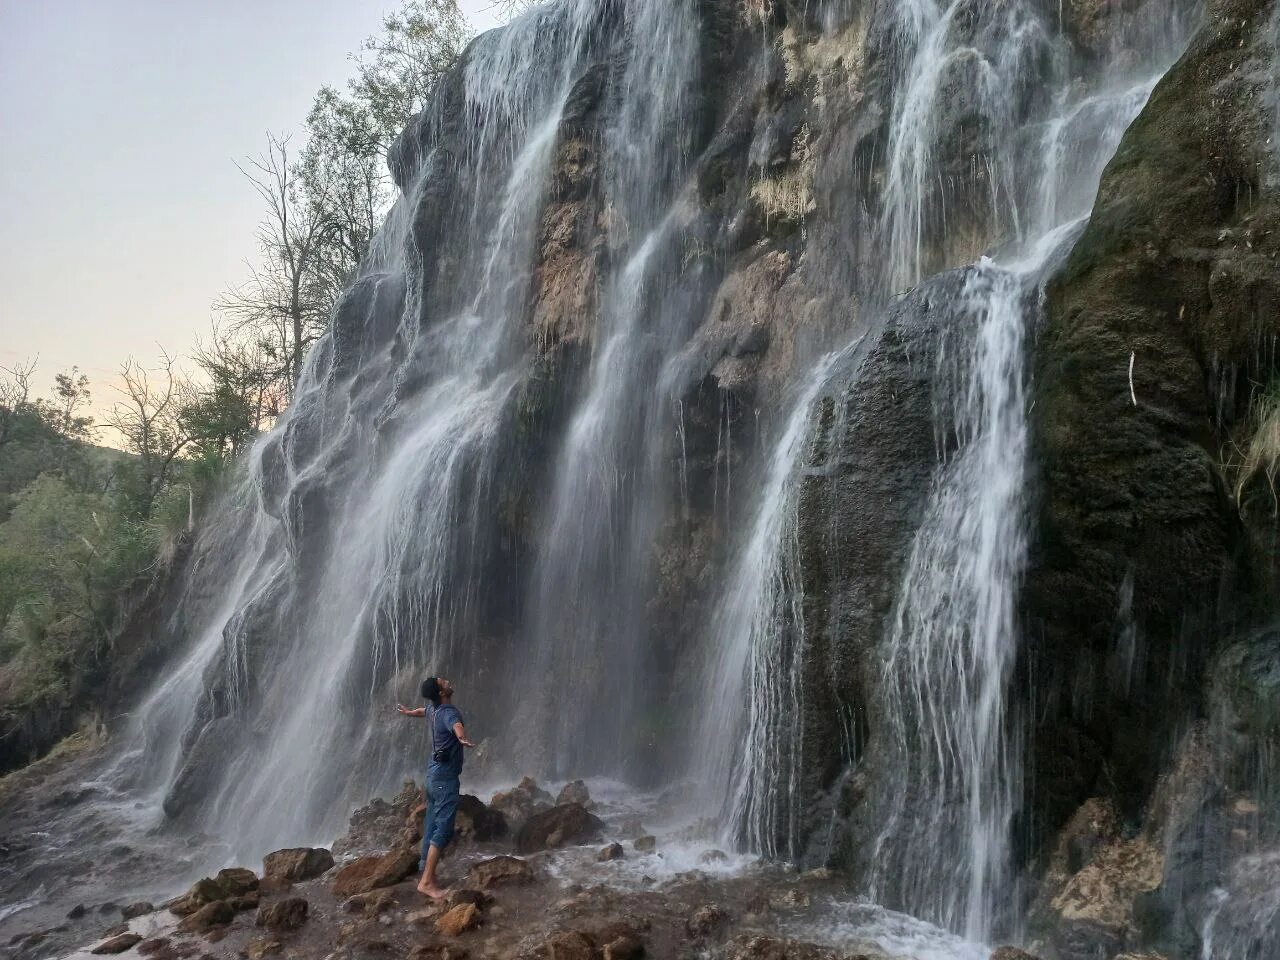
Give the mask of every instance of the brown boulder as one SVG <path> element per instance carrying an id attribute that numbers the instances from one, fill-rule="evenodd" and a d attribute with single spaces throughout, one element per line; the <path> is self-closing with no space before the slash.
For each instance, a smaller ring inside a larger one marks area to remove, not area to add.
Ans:
<path id="1" fill-rule="evenodd" d="M 249 960 L 261 960 L 268 956 L 281 952 L 283 946 L 280 941 L 269 937 L 264 937 L 250 941 L 245 948 L 245 953 Z"/>
<path id="2" fill-rule="evenodd" d="M 168 904 L 169 911 L 177 916 L 187 916 L 193 914 L 205 905 L 227 898 L 227 891 L 212 878 L 201 878 L 185 894 Z"/>
<path id="3" fill-rule="evenodd" d="M 706 937 L 714 934 L 724 927 L 728 919 L 728 914 L 716 904 L 710 903 L 697 908 L 690 916 L 686 924 L 688 930 L 691 935 L 697 937 Z"/>
<path id="4" fill-rule="evenodd" d="M 599 956 L 595 942 L 584 933 L 576 931 L 563 931 L 551 935 L 545 942 L 539 952 L 549 960 L 598 960 Z"/>
<path id="5" fill-rule="evenodd" d="M 435 922 L 435 929 L 442 935 L 456 937 L 479 926 L 481 918 L 479 908 L 473 903 L 461 903 L 442 914 Z"/>
<path id="6" fill-rule="evenodd" d="M 142 937 L 135 933 L 124 933 L 108 939 L 92 949 L 91 954 L 118 954 L 130 949 L 142 941 Z"/>
<path id="7" fill-rule="evenodd" d="M 296 882 L 308 880 L 321 875 L 333 867 L 334 861 L 331 852 L 324 848 L 287 848 L 270 853 L 263 859 L 263 876 L 270 878 L 281 878 Z"/>
<path id="8" fill-rule="evenodd" d="M 725 960 L 838 960 L 837 954 L 827 949 L 811 943 L 762 935 L 749 934 L 733 939 L 720 955 Z"/>
<path id="9" fill-rule="evenodd" d="M 159 937 L 142 941 L 137 947 L 137 952 L 141 955 L 146 956 L 167 952 L 171 945 L 169 938 L 165 937 Z"/>
<path id="10" fill-rule="evenodd" d="M 532 868 L 526 860 L 509 856 L 498 856 L 477 863 L 468 871 L 466 885 L 475 889 L 487 890 L 497 886 L 525 884 L 532 882 L 535 877 Z"/>
<path id="11" fill-rule="evenodd" d="M 270 896 L 285 893 L 292 889 L 294 885 L 293 881 L 284 877 L 277 877 L 265 876 L 259 881 L 258 894 L 265 896 Z"/>
<path id="12" fill-rule="evenodd" d="M 517 853 L 527 854 L 569 845 L 577 845 L 599 839 L 604 829 L 604 823 L 580 805 L 571 803 L 560 805 L 530 817 L 517 833 L 515 844 Z"/>
<path id="13" fill-rule="evenodd" d="M 596 859 L 600 862 L 605 862 L 623 859 L 626 855 L 623 846 L 619 843 L 615 842 L 609 844 L 598 851 Z"/>
<path id="14" fill-rule="evenodd" d="M 154 912 L 156 908 L 151 902 L 139 901 L 122 907 L 122 915 L 125 920 L 128 920 Z"/>
<path id="15" fill-rule="evenodd" d="M 215 927 L 227 925 L 234 920 L 235 911 L 229 902 L 225 900 L 217 900 L 205 905 L 193 913 L 187 916 L 179 923 L 178 928 L 183 931 L 196 933 L 205 932 Z"/>
<path id="16" fill-rule="evenodd" d="M 258 911 L 255 922 L 257 926 L 276 931 L 289 931 L 297 929 L 307 921 L 309 906 L 306 899 L 299 897 L 292 897 L 270 904 L 261 906 Z"/>
<path id="17" fill-rule="evenodd" d="M 344 898 L 397 884 L 417 872 L 418 852 L 402 849 L 391 851 L 383 855 L 364 857 L 342 867 L 335 876 L 333 890 L 336 896 Z"/>
<path id="18" fill-rule="evenodd" d="M 624 934 L 605 943 L 603 950 L 603 960 L 637 960 L 644 956 L 645 950 L 643 943 L 638 937 L 632 934 Z"/>
<path id="19" fill-rule="evenodd" d="M 547 810 L 553 806 L 551 795 L 542 789 L 529 777 L 524 777 L 517 786 L 508 791 L 501 791 L 493 795 L 489 805 L 491 809 L 503 815 L 510 829 L 517 832 L 525 820 L 537 813 Z"/>
<path id="20" fill-rule="evenodd" d="M 556 798 L 556 805 L 561 805 L 569 803 L 575 803 L 588 808 L 591 804 L 591 798 L 585 782 L 581 780 L 575 780 L 565 785 Z"/>
<path id="21" fill-rule="evenodd" d="M 483 802 L 473 795 L 460 795 L 455 824 L 455 833 L 459 838 L 481 842 L 487 842 L 505 836 L 509 830 L 506 819 L 501 813 L 486 806 Z M 419 842 L 421 838 L 420 823 L 419 819 Z"/>
<path id="22" fill-rule="evenodd" d="M 227 901 L 236 912 L 251 910 L 256 909 L 260 903 L 260 894 L 258 890 L 254 890 L 243 894 L 231 897 Z"/>
<path id="23" fill-rule="evenodd" d="M 1016 947 L 1007 945 L 996 948 L 991 955 L 990 960 L 1040 960 L 1036 956 Z"/>
<path id="24" fill-rule="evenodd" d="M 214 879 L 230 896 L 237 896 L 257 890 L 259 886 L 259 879 L 253 871 L 246 868 L 227 868 L 218 872 Z"/>

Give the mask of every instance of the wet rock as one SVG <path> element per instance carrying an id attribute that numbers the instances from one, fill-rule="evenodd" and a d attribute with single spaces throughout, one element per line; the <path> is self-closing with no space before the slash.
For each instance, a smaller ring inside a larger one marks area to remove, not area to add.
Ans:
<path id="1" fill-rule="evenodd" d="M 587 786 L 583 780 L 576 780 L 568 783 L 562 788 L 556 799 L 556 805 L 561 805 L 569 803 L 575 803 L 588 808 L 592 801 Z"/>
<path id="2" fill-rule="evenodd" d="M 125 906 L 121 908 L 122 915 L 124 919 L 128 920 L 154 912 L 156 908 L 152 903 L 144 901 L 139 901 Z"/>
<path id="3" fill-rule="evenodd" d="M 716 934 L 727 924 L 729 917 L 726 911 L 717 904 L 711 903 L 697 908 L 689 917 L 686 923 L 686 927 L 690 935 L 697 937 L 708 937 Z"/>
<path id="4" fill-rule="evenodd" d="M 779 903 L 785 907 L 793 909 L 804 909 L 809 907 L 810 903 L 810 898 L 808 893 L 798 888 L 792 888 L 784 893 L 779 899 Z"/>
<path id="5" fill-rule="evenodd" d="M 990 960 L 1040 960 L 1034 955 L 1016 947 L 1007 945 L 998 947 L 991 954 Z"/>
<path id="6" fill-rule="evenodd" d="M 580 805 L 571 803 L 553 807 L 528 819 L 517 834 L 515 844 L 517 853 L 527 854 L 568 845 L 577 845 L 598 839 L 604 830 L 604 823 Z"/>
<path id="7" fill-rule="evenodd" d="M 603 960 L 638 960 L 645 955 L 644 943 L 634 934 L 623 934 L 605 943 L 603 949 Z"/>
<path id="8" fill-rule="evenodd" d="M 410 954 L 410 960 L 468 960 L 470 952 L 463 948 L 455 945 L 433 944 L 422 944 L 415 947 Z"/>
<path id="9" fill-rule="evenodd" d="M 480 890 L 462 887 L 450 890 L 443 903 L 446 909 L 465 904 L 472 904 L 482 909 L 493 901 L 493 897 Z"/>
<path id="10" fill-rule="evenodd" d="M 260 896 L 259 891 L 254 890 L 247 893 L 231 897 L 227 901 L 231 906 L 234 911 L 239 912 L 257 909 L 260 904 Z"/>
<path id="11" fill-rule="evenodd" d="M 185 932 L 202 933 L 219 926 L 223 926 L 232 922 L 235 916 L 235 910 L 227 900 L 217 900 L 203 906 L 193 913 L 185 917 L 179 924 L 179 929 Z"/>
<path id="12" fill-rule="evenodd" d="M 395 899 L 389 891 L 383 890 L 377 890 L 352 896 L 343 903 L 343 910 L 348 913 L 360 913 L 367 917 L 377 916 L 395 907 Z"/>
<path id="13" fill-rule="evenodd" d="M 656 849 L 657 842 L 655 837 L 651 835 L 646 835 L 638 838 L 633 841 L 633 847 L 639 852 L 645 853 L 652 852 Z"/>
<path id="14" fill-rule="evenodd" d="M 157 955 L 164 956 L 171 953 L 171 942 L 169 938 L 165 937 L 159 937 L 145 940 L 137 946 L 137 952 L 141 955 L 146 956 Z"/>
<path id="15" fill-rule="evenodd" d="M 288 848 L 269 853 L 263 860 L 263 878 L 281 878 L 296 882 L 308 880 L 319 876 L 333 867 L 334 861 L 331 852 L 324 848 Z"/>
<path id="16" fill-rule="evenodd" d="M 214 879 L 231 897 L 257 890 L 259 885 L 259 879 L 253 871 L 246 868 L 226 868 L 218 872 Z"/>
<path id="17" fill-rule="evenodd" d="M 186 893 L 169 904 L 167 909 L 176 916 L 187 916 L 194 913 L 207 904 L 225 899 L 228 895 L 226 890 L 212 878 L 201 878 Z"/>
<path id="18" fill-rule="evenodd" d="M 625 856 L 625 851 L 623 847 L 620 843 L 615 842 L 609 844 L 598 851 L 596 859 L 600 862 L 605 862 L 623 859 Z"/>
<path id="19" fill-rule="evenodd" d="M 499 856 L 482 861 L 474 865 L 467 874 L 466 885 L 481 890 L 488 890 L 498 886 L 529 884 L 535 879 L 531 865 L 526 860 L 509 856 Z"/>
<path id="20" fill-rule="evenodd" d="M 435 929 L 442 935 L 456 937 L 479 926 L 481 917 L 479 908 L 473 903 L 462 903 L 447 910 L 435 921 Z"/>
<path id="21" fill-rule="evenodd" d="M 418 851 L 402 850 L 392 850 L 384 855 L 364 857 L 341 868 L 334 879 L 333 891 L 336 896 L 343 898 L 385 887 L 393 886 L 416 873 L 418 864 Z"/>
<path id="22" fill-rule="evenodd" d="M 103 933 L 103 937 L 114 937 L 129 931 L 129 927 L 127 923 L 119 923 L 113 925 L 105 930 Z"/>
<path id="23" fill-rule="evenodd" d="M 1088 864 L 1073 876 L 1050 904 L 1057 917 L 1052 941 L 1064 960 L 1085 960 L 1095 955 L 1110 956 L 1121 949 L 1134 925 L 1134 905 L 1139 895 L 1156 889 L 1161 883 L 1164 865 L 1164 853 L 1145 839 L 1115 842 L 1099 850 Z"/>
<path id="24" fill-rule="evenodd" d="M 272 938 L 265 937 L 252 940 L 245 946 L 245 953 L 249 960 L 262 960 L 266 957 L 281 952 L 284 947 L 280 941 Z"/>
<path id="25" fill-rule="evenodd" d="M 459 800 L 454 832 L 461 838 L 481 842 L 488 842 L 506 836 L 508 832 L 508 825 L 505 817 L 499 812 L 487 806 L 474 795 L 462 795 Z"/>
<path id="26" fill-rule="evenodd" d="M 722 863 L 727 861 L 728 857 L 723 851 L 716 849 L 711 849 L 702 853 L 699 858 L 699 863 L 702 864 Z"/>
<path id="27" fill-rule="evenodd" d="M 69 911 L 66 915 L 68 919 L 78 919 L 82 917 L 87 913 L 87 909 L 84 904 L 78 904 Z"/>
<path id="28" fill-rule="evenodd" d="M 108 939 L 92 949 L 91 954 L 118 954 L 130 949 L 141 942 L 143 938 L 135 933 L 123 933 Z"/>
<path id="29" fill-rule="evenodd" d="M 489 805 L 491 809 L 503 815 L 511 831 L 517 832 L 528 818 L 553 806 L 551 795 L 540 788 L 532 778 L 524 777 L 518 785 L 510 790 L 496 793 L 492 796 Z"/>
<path id="30" fill-rule="evenodd" d="M 361 856 L 403 845 L 420 842 L 422 811 L 418 809 L 414 818 L 414 810 L 423 804 L 423 789 L 413 781 L 405 781 L 401 789 L 390 801 L 379 798 L 360 808 L 351 816 L 347 833 L 333 844 L 332 852 L 337 859 L 352 855 Z M 404 831 L 417 828 L 418 836 L 409 840 Z"/>
<path id="31" fill-rule="evenodd" d="M 745 935 L 734 939 L 716 955 L 719 960 L 838 960 L 838 955 L 830 950 L 811 943 L 762 935 Z"/>
<path id="32" fill-rule="evenodd" d="M 551 935 L 539 949 L 540 955 L 552 960 L 598 960 L 599 956 L 595 942 L 584 933 L 577 931 L 561 931 Z"/>
<path id="33" fill-rule="evenodd" d="M 294 885 L 292 880 L 282 877 L 278 877 L 264 876 L 259 883 L 258 891 L 260 895 L 267 896 L 272 896 L 285 893 L 292 889 Z"/>
<path id="34" fill-rule="evenodd" d="M 255 922 L 257 926 L 280 932 L 291 931 L 299 928 L 307 921 L 309 910 L 308 900 L 301 897 L 292 897 L 270 904 L 261 906 L 258 911 Z"/>

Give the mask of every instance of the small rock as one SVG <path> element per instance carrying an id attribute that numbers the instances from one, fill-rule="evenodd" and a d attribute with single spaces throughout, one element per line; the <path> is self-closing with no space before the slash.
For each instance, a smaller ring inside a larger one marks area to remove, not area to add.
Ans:
<path id="1" fill-rule="evenodd" d="M 623 847 L 620 843 L 614 842 L 600 849 L 597 854 L 597 861 L 601 862 L 605 862 L 623 859 L 625 856 L 625 851 Z"/>
<path id="2" fill-rule="evenodd" d="M 108 901 L 99 905 L 97 909 L 99 913 L 105 914 L 113 912 L 119 909 L 119 906 L 113 901 Z"/>
<path id="3" fill-rule="evenodd" d="M 603 952 L 603 960 L 638 960 L 645 955 L 644 945 L 635 935 L 622 935 L 605 944 Z"/>
<path id="4" fill-rule="evenodd" d="M 808 908 L 810 904 L 810 898 L 808 893 L 798 888 L 792 888 L 784 893 L 779 899 L 779 902 L 786 907 L 800 909 Z"/>
<path id="5" fill-rule="evenodd" d="M 279 877 L 296 882 L 304 881 L 321 875 L 333 867 L 334 861 L 331 852 L 324 848 L 287 848 L 270 853 L 263 859 L 263 877 Z"/>
<path id="6" fill-rule="evenodd" d="M 435 921 L 435 928 L 439 934 L 455 937 L 478 926 L 480 922 L 480 909 L 473 903 L 463 903 L 448 910 Z"/>
<path id="7" fill-rule="evenodd" d="M 727 861 L 728 857 L 723 851 L 716 849 L 711 849 L 702 853 L 699 858 L 699 863 L 703 864 L 720 863 Z"/>
<path id="8" fill-rule="evenodd" d="M 651 835 L 646 835 L 635 839 L 632 846 L 639 852 L 647 853 L 652 852 L 656 849 L 656 838 Z"/>
<path id="9" fill-rule="evenodd" d="M 462 887 L 450 890 L 444 902 L 448 909 L 462 904 L 470 903 L 482 909 L 493 901 L 493 897 L 479 890 Z"/>
<path id="10" fill-rule="evenodd" d="M 115 937 L 120 935 L 129 931 L 129 925 L 126 923 L 119 923 L 113 925 L 105 930 L 102 935 L 105 937 Z"/>
<path id="11" fill-rule="evenodd" d="M 576 931 L 563 931 L 551 935 L 539 950 L 539 954 L 555 960 L 595 960 L 598 956 L 596 945 L 586 934 Z"/>
<path id="12" fill-rule="evenodd" d="M 590 807 L 591 800 L 587 786 L 583 780 L 576 780 L 568 783 L 563 787 L 556 799 L 556 805 L 575 803 L 585 807 Z"/>
<path id="13" fill-rule="evenodd" d="M 496 886 L 531 883 L 534 878 L 533 870 L 526 860 L 509 856 L 497 856 L 476 864 L 468 871 L 466 885 L 481 890 L 489 890 Z"/>
<path id="14" fill-rule="evenodd" d="M 395 900 L 391 893 L 385 890 L 378 890 L 352 896 L 344 902 L 343 909 L 349 913 L 359 913 L 370 917 L 379 915 L 395 907 Z"/>
<path id="15" fill-rule="evenodd" d="M 291 890 L 294 885 L 293 881 L 287 878 L 279 877 L 264 876 L 259 883 L 258 891 L 261 896 L 270 896 L 285 893 Z"/>
<path id="16" fill-rule="evenodd" d="M 305 923 L 308 917 L 309 907 L 307 900 L 301 897 L 292 897 L 259 908 L 255 922 L 257 926 L 277 931 L 288 931 L 297 929 Z"/>
<path id="17" fill-rule="evenodd" d="M 141 942 L 143 938 L 138 934 L 130 932 L 117 935 L 106 940 L 91 950 L 92 954 L 118 954 L 130 949 Z"/>
<path id="18" fill-rule="evenodd" d="M 122 916 L 127 920 L 146 915 L 154 912 L 156 908 L 152 903 L 144 901 L 139 901 L 122 907 Z"/>
<path id="19" fill-rule="evenodd" d="M 227 902 L 230 904 L 234 911 L 239 912 L 257 909 L 260 904 L 260 896 L 258 891 L 254 890 L 247 893 L 229 898 Z"/>
<path id="20" fill-rule="evenodd" d="M 245 952 L 249 960 L 262 960 L 266 957 L 280 952 L 283 948 L 280 940 L 264 937 L 250 941 L 245 948 Z"/>
<path id="21" fill-rule="evenodd" d="M 718 905 L 711 903 L 697 908 L 689 917 L 686 925 L 689 933 L 696 937 L 703 937 L 715 934 L 724 926 L 728 919 L 728 914 Z"/>
<path id="22" fill-rule="evenodd" d="M 179 916 L 188 916 L 210 903 L 227 898 L 227 892 L 214 879 L 205 877 L 199 880 L 183 895 L 170 903 L 167 907 L 172 914 Z"/>
<path id="23" fill-rule="evenodd" d="M 801 873 L 797 879 L 803 882 L 826 882 L 832 880 L 835 876 L 834 871 L 827 867 L 819 867 Z"/>
<path id="24" fill-rule="evenodd" d="M 259 879 L 253 871 L 246 868 L 227 868 L 218 872 L 214 879 L 229 895 L 234 896 L 240 895 L 259 889 Z"/>
<path id="25" fill-rule="evenodd" d="M 145 956 L 158 953 L 167 949 L 170 945 L 170 940 L 166 937 L 159 937 L 145 940 L 137 946 L 138 953 Z"/>
<path id="26" fill-rule="evenodd" d="M 1007 945 L 998 947 L 992 952 L 990 960 L 1039 960 L 1034 955 L 1016 947 Z"/>
<path id="27" fill-rule="evenodd" d="M 81 918 L 87 913 L 87 908 L 82 904 L 78 904 L 67 913 L 67 918 L 73 920 Z"/>
<path id="28" fill-rule="evenodd" d="M 225 900 L 219 900 L 208 904 L 183 919 L 179 924 L 179 929 L 188 932 L 205 932 L 217 926 L 223 926 L 230 923 L 234 920 L 235 912 L 230 903 Z"/>

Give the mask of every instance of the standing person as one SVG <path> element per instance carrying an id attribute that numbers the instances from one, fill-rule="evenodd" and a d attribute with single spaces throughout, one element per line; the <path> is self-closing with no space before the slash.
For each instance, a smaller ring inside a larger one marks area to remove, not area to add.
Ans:
<path id="1" fill-rule="evenodd" d="M 451 838 L 460 794 L 459 780 L 463 765 L 464 747 L 475 746 L 466 737 L 462 714 L 452 703 L 454 688 L 449 679 L 430 677 L 422 682 L 421 693 L 427 705 L 411 710 L 397 703 L 397 710 L 404 716 L 429 718 L 432 742 L 426 787 L 426 807 L 420 865 L 424 871 L 417 887 L 419 892 L 435 900 L 442 899 L 448 892 L 437 883 L 436 872 L 440 854 Z"/>

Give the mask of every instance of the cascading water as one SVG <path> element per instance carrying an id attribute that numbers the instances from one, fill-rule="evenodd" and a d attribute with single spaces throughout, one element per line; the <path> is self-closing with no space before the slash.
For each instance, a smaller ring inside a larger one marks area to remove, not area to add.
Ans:
<path id="1" fill-rule="evenodd" d="M 1076 233 L 1070 225 L 1088 211 L 1103 166 L 1187 36 L 1189 25 L 1172 6 L 1152 2 L 1145 13 L 1162 26 L 1133 42 L 1141 49 L 1143 68 L 1096 72 L 1084 86 L 1053 16 L 1034 3 L 1003 4 L 976 15 L 968 4 L 920 1 L 896 5 L 892 54 L 902 66 L 890 118 L 880 231 L 888 256 L 867 288 L 892 292 L 911 286 L 973 245 L 1006 241 L 998 255 L 969 268 L 956 294 L 941 286 L 930 297 L 942 300 L 933 396 L 939 463 L 883 643 L 867 757 L 874 756 L 867 819 L 877 825 L 869 837 L 869 893 L 884 902 L 983 941 L 1012 906 L 1012 823 L 1021 789 L 1019 729 L 1009 710 L 1010 671 L 1019 640 L 1014 604 L 1025 551 L 1023 504 L 1026 464 L 1026 339 L 1038 314 L 1039 288 L 1048 266 Z M 793 777 L 760 775 L 760 769 L 778 769 L 778 731 L 798 730 L 800 705 L 776 692 L 793 687 L 776 652 L 804 643 L 789 619 L 775 615 L 782 595 L 788 608 L 799 609 L 795 580 L 770 588 L 787 570 L 785 542 L 772 533 L 794 522 L 795 501 L 767 488 L 751 535 L 721 599 L 719 640 L 731 650 L 711 688 L 724 709 L 717 726 L 746 725 L 753 752 L 724 780 L 738 835 L 764 853 L 797 851 L 796 821 L 777 814 L 798 804 Z M 970 182 L 954 183 L 944 165 L 954 144 L 941 141 L 948 101 L 969 111 L 968 123 L 986 127 L 988 149 L 970 162 Z M 774 472 L 788 477 L 805 444 L 789 431 L 776 451 Z M 762 560 L 755 556 L 762 541 L 779 551 Z M 967 194 L 968 218 L 957 216 L 956 204 Z"/>

